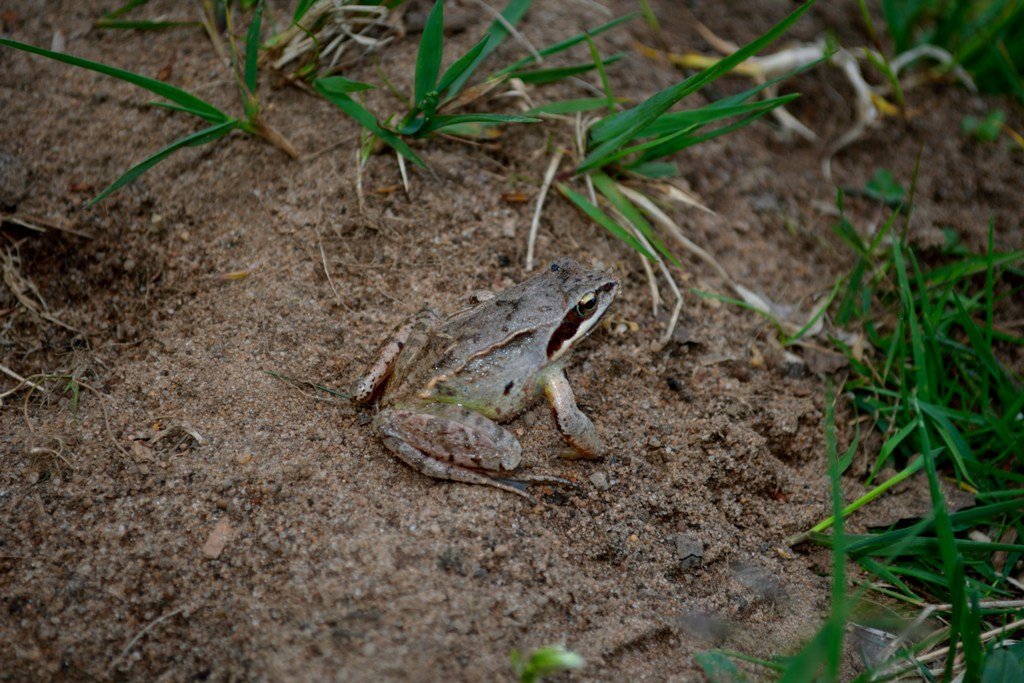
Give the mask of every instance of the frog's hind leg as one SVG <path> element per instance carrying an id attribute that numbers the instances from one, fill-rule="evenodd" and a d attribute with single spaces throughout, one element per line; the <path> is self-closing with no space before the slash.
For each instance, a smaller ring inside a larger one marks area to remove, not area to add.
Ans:
<path id="1" fill-rule="evenodd" d="M 405 408 L 389 408 L 378 414 L 373 422 L 386 446 L 405 462 L 427 476 L 438 478 L 492 486 L 531 499 L 515 482 L 568 483 L 561 479 L 539 475 L 520 475 L 514 471 L 521 460 L 521 445 L 510 432 L 484 416 L 457 405 L 445 404 L 428 404 Z"/>
<path id="2" fill-rule="evenodd" d="M 434 478 L 491 486 L 520 496 L 532 502 L 536 502 L 526 491 L 514 485 L 462 467 L 438 460 L 415 448 L 399 438 L 384 435 L 383 440 L 388 448 L 407 464 L 423 474 Z"/>
<path id="3" fill-rule="evenodd" d="M 380 394 L 391 375 L 412 333 L 419 328 L 431 325 L 439 319 L 437 312 L 430 308 L 424 308 L 398 326 L 384 341 L 374 354 L 373 360 L 353 386 L 350 394 L 352 402 L 360 404 L 369 403 Z"/>

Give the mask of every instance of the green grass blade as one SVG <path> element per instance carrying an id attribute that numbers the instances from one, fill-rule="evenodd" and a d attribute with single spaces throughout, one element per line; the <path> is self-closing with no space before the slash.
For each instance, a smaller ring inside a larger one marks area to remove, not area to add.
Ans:
<path id="1" fill-rule="evenodd" d="M 317 0 L 300 0 L 298 3 L 292 19 L 293 23 L 297 23 L 301 20 L 316 1 Z"/>
<path id="2" fill-rule="evenodd" d="M 226 122 L 232 119 L 226 114 L 207 102 L 189 93 L 161 81 L 114 67 L 66 54 L 52 51 L 5 38 L 0 38 L 0 46 L 5 46 L 31 53 L 114 77 L 120 80 L 136 85 L 189 109 L 204 112 L 206 120 Z"/>
<path id="3" fill-rule="evenodd" d="M 698 90 L 733 68 L 774 41 L 810 8 L 816 0 L 809 0 L 759 38 L 705 70 L 652 96 L 636 107 L 605 118 L 591 129 L 592 140 L 599 144 L 586 157 L 577 169 L 576 173 L 582 173 L 605 164 L 606 159 L 641 130 L 649 125 L 682 98 Z"/>
<path id="4" fill-rule="evenodd" d="M 368 89 L 373 86 L 340 77 L 328 77 L 314 80 L 314 87 L 329 101 L 351 117 L 364 128 L 372 133 L 412 162 L 422 167 L 427 167 L 420 157 L 403 140 L 394 133 L 382 127 L 374 116 L 367 109 L 350 97 L 347 93 Z"/>
<path id="5" fill-rule="evenodd" d="M 145 5 L 149 0 L 129 0 L 119 7 L 106 14 L 105 17 L 110 18 L 116 18 L 121 16 L 140 6 Z"/>
<path id="6" fill-rule="evenodd" d="M 614 64 L 626 56 L 626 53 L 620 53 L 595 62 L 587 62 L 565 66 L 528 70 L 519 70 L 511 72 L 508 76 L 518 78 L 525 83 L 540 85 L 558 81 L 573 76 L 585 73 L 596 68 L 603 74 L 602 79 L 607 85 L 607 77 L 604 73 L 604 67 Z"/>
<path id="7" fill-rule="evenodd" d="M 443 97 L 446 92 L 455 81 L 465 73 L 481 54 L 485 48 L 489 37 L 485 36 L 465 54 L 453 63 L 443 74 L 437 86 L 437 92 Z"/>
<path id="8" fill-rule="evenodd" d="M 480 113 L 471 113 L 471 114 L 440 116 L 432 118 L 420 132 L 420 135 L 439 130 L 448 126 L 474 122 L 495 124 L 514 123 L 538 123 L 541 119 L 527 116 Z"/>
<path id="9" fill-rule="evenodd" d="M 256 4 L 255 12 L 247 33 L 245 54 L 244 75 L 244 83 L 247 90 L 252 96 L 256 96 L 257 77 L 258 57 L 263 9 L 263 1 L 259 0 Z"/>
<path id="10" fill-rule="evenodd" d="M 559 191 L 596 223 L 603 227 L 619 239 L 653 262 L 657 260 L 636 237 L 616 222 L 586 198 L 571 189 L 563 183 L 557 182 L 556 186 Z"/>
<path id="11" fill-rule="evenodd" d="M 833 553 L 832 580 L 832 602 L 829 620 L 824 627 L 825 637 L 825 680 L 838 680 L 847 618 L 846 575 L 846 545 L 844 529 L 842 482 L 841 478 L 844 467 L 838 454 L 835 421 L 835 397 L 831 378 L 826 384 L 826 412 L 825 416 L 826 438 L 826 450 L 829 469 L 833 515 L 835 522 L 832 545 Z M 851 448 L 857 447 L 855 439 Z"/>
<path id="12" fill-rule="evenodd" d="M 683 149 L 732 132 L 748 125 L 769 113 L 773 110 L 798 96 L 795 94 L 757 103 L 765 106 L 758 108 L 754 108 L 752 112 L 731 123 L 723 125 L 698 135 L 691 135 L 694 131 L 688 130 L 682 135 L 668 135 L 661 144 L 649 146 L 636 163 L 644 163 L 665 157 Z"/>
<path id="13" fill-rule="evenodd" d="M 659 136 L 676 132 L 681 128 L 696 125 L 704 125 L 721 120 L 759 111 L 767 107 L 783 105 L 797 98 L 798 94 L 791 94 L 766 100 L 721 106 L 717 104 L 694 109 L 678 111 L 662 115 L 649 126 L 641 131 L 642 136 Z"/>
<path id="14" fill-rule="evenodd" d="M 887 439 L 880 450 L 874 466 L 865 484 L 870 485 L 877 473 L 889 459 L 895 450 L 916 428 L 916 423 L 912 422 L 905 425 L 892 436 Z"/>
<path id="15" fill-rule="evenodd" d="M 443 0 L 437 0 L 428 16 L 421 38 L 415 68 L 414 93 L 414 102 L 418 107 L 424 102 L 427 94 L 434 90 L 439 76 L 443 53 Z"/>
<path id="16" fill-rule="evenodd" d="M 588 34 L 586 38 L 593 65 L 597 68 L 602 85 L 602 89 L 605 94 L 608 109 L 610 113 L 615 113 L 615 99 L 610 86 L 605 68 L 611 61 L 603 61 L 600 56 L 597 46 L 592 37 Z"/>
<path id="17" fill-rule="evenodd" d="M 603 108 L 607 106 L 607 102 L 605 98 L 579 98 L 559 101 L 533 108 L 524 114 L 528 115 L 551 114 L 556 115 L 560 115 L 579 112 L 591 111 Z M 624 101 L 621 97 L 615 101 L 620 102 Z"/>
<path id="18" fill-rule="evenodd" d="M 448 89 L 448 98 L 455 97 L 482 62 L 492 52 L 508 37 L 509 31 L 501 21 L 495 20 L 488 29 L 484 48 L 480 52 L 459 77 L 454 80 Z M 521 20 L 532 4 L 532 0 L 510 0 L 501 13 L 504 20 L 510 25 L 515 26 Z"/>
<path id="19" fill-rule="evenodd" d="M 238 120 L 230 119 L 179 139 L 133 167 L 123 174 L 94 198 L 88 202 L 87 206 L 92 206 L 120 188 L 136 179 L 152 167 L 174 152 L 186 146 L 196 146 L 208 143 L 226 135 L 239 125 Z"/>
<path id="20" fill-rule="evenodd" d="M 333 94 L 345 94 L 364 91 L 377 88 L 376 86 L 339 76 L 331 76 L 317 79 L 315 82 L 316 89 L 326 96 Z"/>
<path id="21" fill-rule="evenodd" d="M 537 50 L 542 57 L 546 57 L 557 54 L 586 41 L 588 34 L 591 38 L 637 17 L 638 13 L 631 13 L 617 18 L 595 28 L 576 35 L 570 38 Z M 499 78 L 521 69 L 525 66 L 536 62 L 536 58 L 532 54 L 509 65 L 489 76 L 488 80 Z"/>
<path id="22" fill-rule="evenodd" d="M 666 259 L 676 265 L 680 265 L 679 261 L 671 254 L 653 228 L 640 211 L 619 190 L 612 178 L 601 172 L 596 172 L 590 175 L 595 187 L 629 223 L 633 225 L 658 252 Z"/>
<path id="23" fill-rule="evenodd" d="M 222 122 L 220 118 L 211 118 L 207 112 L 193 109 L 171 102 L 153 100 L 146 103 L 152 106 L 193 115 L 212 123 L 218 123 Z"/>

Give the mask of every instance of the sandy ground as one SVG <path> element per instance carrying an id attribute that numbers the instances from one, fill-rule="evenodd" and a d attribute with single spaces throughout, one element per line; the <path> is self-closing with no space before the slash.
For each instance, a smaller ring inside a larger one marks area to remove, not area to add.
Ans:
<path id="1" fill-rule="evenodd" d="M 784 550 L 781 540 L 823 518 L 829 505 L 822 430 L 823 381 L 802 365 L 783 362 L 765 323 L 747 312 L 699 298 L 689 288 L 726 292 L 713 270 L 688 256 L 674 273 L 686 292 L 682 323 L 672 343 L 655 349 L 666 315 L 655 316 L 639 259 L 556 196 L 549 197 L 537 245 L 543 263 L 563 254 L 619 275 L 624 287 L 612 311 L 639 330 L 619 336 L 600 329 L 583 345 L 569 371 L 578 398 L 608 446 L 600 462 L 568 462 L 546 406 L 536 406 L 510 425 L 523 444 L 527 469 L 580 481 L 579 492 L 541 488 L 537 506 L 498 490 L 429 480 L 391 456 L 369 430 L 370 410 L 306 393 L 266 375 L 270 370 L 342 389 L 354 377 L 388 329 L 425 304 L 451 311 L 472 290 L 505 288 L 523 278 L 527 226 L 551 144 L 569 144 L 566 130 L 553 125 L 510 128 L 489 148 L 438 140 L 418 150 L 437 175 L 413 169 L 407 197 L 392 156 L 374 156 L 363 179 L 367 209 L 359 211 L 355 189 L 356 126 L 336 109 L 265 72 L 260 85 L 269 120 L 303 153 L 300 162 L 243 135 L 178 154 L 91 210 L 80 205 L 128 166 L 195 125 L 183 116 L 146 107 L 147 94 L 112 79 L 0 49 L 0 170 L 15 209 L 85 233 L 2 231 L 9 264 L 48 303 L 51 321 L 35 317 L 0 287 L 0 363 L 25 375 L 75 376 L 83 387 L 76 405 L 64 379 L 36 379 L 51 390 L 8 396 L 0 413 L 0 679 L 492 680 L 509 678 L 508 653 L 559 641 L 584 655 L 588 666 L 572 680 L 692 680 L 701 677 L 691 654 L 718 645 L 764 657 L 794 650 L 828 610 L 828 554 L 811 546 Z M 809 310 L 850 261 L 830 230 L 835 192 L 818 170 L 822 152 L 852 121 L 848 86 L 823 68 L 796 79 L 790 87 L 805 94 L 791 110 L 823 137 L 818 145 L 783 139 L 769 121 L 678 155 L 684 181 L 716 214 L 680 209 L 673 213 L 689 237 L 716 255 L 737 280 L 775 300 Z M 913 91 L 911 122 L 890 121 L 835 159 L 836 182 L 858 188 L 881 166 L 906 179 L 922 156 L 911 238 L 923 246 L 940 244 L 945 226 L 978 249 L 993 217 L 998 248 L 1022 247 L 1023 156 L 1003 144 L 977 144 L 958 134 L 961 117 L 1001 105 L 1019 130 L 1023 121 L 1009 102 L 939 86 Z M 143 34 L 89 29 L 110 2 L 5 3 L 4 35 L 48 47 L 59 30 L 69 52 L 167 79 L 236 112 L 235 86 L 201 30 Z M 672 48 L 706 50 L 688 11 L 721 35 L 742 43 L 779 20 L 789 3 L 654 3 Z M 591 3 L 538 1 L 521 27 L 539 45 L 606 21 Z M 791 32 L 791 39 L 812 40 L 831 24 L 847 44 L 863 44 L 855 2 L 822 3 Z M 671 68 L 633 55 L 610 71 L 615 92 L 639 99 L 679 78 Z M 378 66 L 400 89 L 411 86 L 416 34 L 382 52 Z M 599 40 L 606 53 L 651 39 L 641 20 Z M 468 4 L 465 30 L 449 36 L 451 55 L 476 41 L 488 23 Z M 855 226 L 875 224 L 884 215 L 875 203 L 853 196 L 846 204 Z M 915 509 L 913 495 L 892 497 L 876 514 L 893 519 Z M 540 101 L 586 94 L 569 84 L 535 92 Z M 375 81 L 378 67 L 369 58 L 345 75 Z M 493 55 L 494 65 L 520 54 L 512 42 Z M 369 100 L 383 110 L 398 108 L 383 90 Z M 722 81 L 715 93 L 734 91 L 743 83 Z M 516 191 L 532 199 L 521 204 L 502 197 Z M 863 489 L 851 476 L 847 495 Z M 616 15 L 634 6 L 615 1 Z"/>

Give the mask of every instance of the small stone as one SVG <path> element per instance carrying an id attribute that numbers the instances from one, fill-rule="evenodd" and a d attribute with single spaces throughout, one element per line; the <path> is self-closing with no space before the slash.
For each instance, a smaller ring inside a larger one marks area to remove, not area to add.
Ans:
<path id="1" fill-rule="evenodd" d="M 807 367 L 802 358 L 787 351 L 783 351 L 782 372 L 788 378 L 801 378 L 807 376 Z"/>
<path id="2" fill-rule="evenodd" d="M 685 534 L 677 534 L 672 538 L 679 567 L 682 569 L 688 569 L 700 565 L 703 557 L 704 550 L 704 546 L 701 540 L 691 535 Z"/>
<path id="3" fill-rule="evenodd" d="M 737 582 L 747 590 L 753 597 L 770 603 L 777 604 L 786 600 L 789 595 L 782 581 L 777 575 L 766 568 L 754 565 L 739 564 L 733 568 Z"/>
<path id="4" fill-rule="evenodd" d="M 849 362 L 848 358 L 843 354 L 828 349 L 812 347 L 808 347 L 804 349 L 804 360 L 809 371 L 814 374 L 832 374 L 848 366 Z"/>
<path id="5" fill-rule="evenodd" d="M 243 465 L 247 464 L 252 461 L 253 455 L 249 452 L 244 452 L 236 455 L 236 460 L 238 464 Z"/>
<path id="6" fill-rule="evenodd" d="M 606 475 L 602 472 L 596 472 L 590 476 L 590 482 L 598 489 L 604 491 L 608 490 L 611 486 L 611 484 L 608 480 Z"/>
<path id="7" fill-rule="evenodd" d="M 202 552 L 205 557 L 209 559 L 217 559 L 221 554 L 233 534 L 233 530 L 227 519 L 221 519 L 211 532 L 202 548 Z"/>

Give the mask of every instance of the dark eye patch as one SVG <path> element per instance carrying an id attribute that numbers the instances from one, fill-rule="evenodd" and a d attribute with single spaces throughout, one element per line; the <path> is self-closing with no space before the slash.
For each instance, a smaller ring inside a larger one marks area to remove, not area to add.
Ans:
<path id="1" fill-rule="evenodd" d="M 577 313 L 575 307 L 568 312 L 563 320 L 552 336 L 547 346 L 546 353 L 549 359 L 558 351 L 565 342 L 573 337 L 583 323 L 585 319 Z"/>

